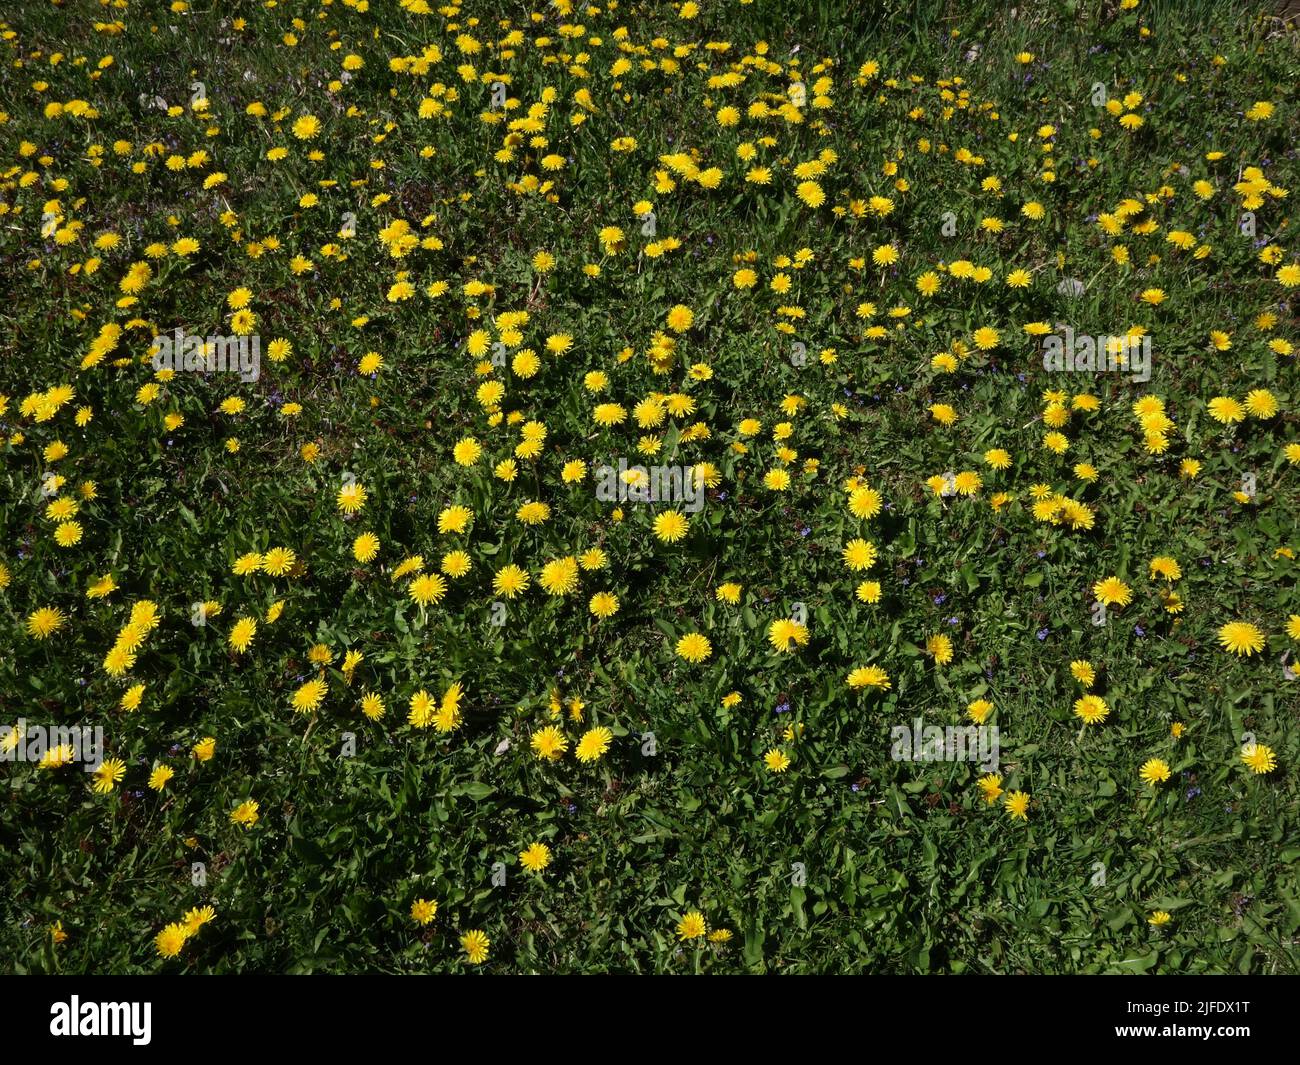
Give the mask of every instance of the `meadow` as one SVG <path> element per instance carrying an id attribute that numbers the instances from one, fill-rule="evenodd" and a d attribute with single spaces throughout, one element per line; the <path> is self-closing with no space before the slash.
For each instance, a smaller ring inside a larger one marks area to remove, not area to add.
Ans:
<path id="1" fill-rule="evenodd" d="M 737 0 L 435 4 L 434 0 L 33 1 L 0 12 L 0 957 L 17 973 L 1298 973 L 1300 926 L 1300 229 L 1295 218 L 1300 38 L 1257 3 L 1043 0 L 1019 4 Z"/>

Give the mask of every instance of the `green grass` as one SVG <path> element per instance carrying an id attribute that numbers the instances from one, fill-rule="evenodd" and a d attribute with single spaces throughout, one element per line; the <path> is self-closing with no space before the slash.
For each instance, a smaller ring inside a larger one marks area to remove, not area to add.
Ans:
<path id="1" fill-rule="evenodd" d="M 0 76 L 0 338 L 0 529 L 0 723 L 101 725 L 126 777 L 102 796 L 80 769 L 0 762 L 0 950 L 16 972 L 469 972 L 458 936 L 484 929 L 494 972 L 1297 972 L 1300 684 L 1283 676 L 1287 617 L 1299 614 L 1297 493 L 1296 357 L 1269 349 L 1274 337 L 1300 345 L 1295 296 L 1275 275 L 1295 260 L 1297 43 L 1253 7 L 1156 3 L 971 4 L 709 3 L 689 22 L 667 5 L 625 4 L 593 15 L 511 3 L 420 15 L 394 5 L 198 3 L 185 13 L 134 0 L 128 8 L 33 4 L 9 13 Z M 660 544 L 650 526 L 660 508 L 600 502 L 593 469 L 654 431 L 663 463 L 713 462 L 722 479 L 680 543 Z M 890 728 L 916 719 L 956 725 L 975 698 L 994 703 L 1004 788 L 1031 796 L 1027 822 L 981 800 L 976 764 L 892 761 Z M 542 369 L 527 380 L 502 367 L 503 409 L 546 424 L 544 450 L 507 485 L 490 471 L 520 443 L 519 425 L 488 423 L 466 339 L 500 312 L 522 310 Z M 180 373 L 142 404 L 154 331 L 230 333 L 227 294 L 248 287 L 263 349 L 260 380 Z M 1045 373 L 1032 321 L 1103 335 L 1142 325 L 1153 337 L 1153 379 Z M 545 138 L 499 162 L 504 126 L 487 123 L 491 74 L 509 73 L 519 118 L 552 86 Z M 715 110 L 784 96 L 792 69 L 831 78 L 830 107 L 720 127 Z M 442 601 L 421 612 L 390 572 L 411 554 L 432 570 L 453 546 L 473 560 Z M 654 430 L 594 423 L 596 402 L 634 406 L 651 392 L 690 394 L 697 409 Z M 446 735 L 406 724 L 409 697 L 463 684 L 462 725 Z M 600 546 L 610 562 L 564 598 L 537 586 L 545 562 Z M 1068 416 L 1064 456 L 1043 448 L 1043 392 L 1095 393 L 1101 409 Z M 156 602 L 161 618 L 122 677 L 103 660 L 139 600 Z M 1030 489 L 1039 484 L 1089 504 L 1096 524 L 1080 531 L 1034 519 Z M 1268 388 L 1281 411 L 1225 428 L 1207 414 L 1209 400 Z M 669 374 L 653 373 L 646 351 L 675 303 L 695 311 Z M 692 150 L 723 182 L 654 191 L 661 155 Z M 1111 716 L 1081 731 L 1070 662 L 1091 660 Z M 315 715 L 291 709 L 314 643 L 329 646 L 328 695 Z M 50 472 L 67 478 L 56 498 L 79 500 L 80 543 L 59 547 L 43 487 Z M 1264 195 L 1253 240 L 1240 232 L 1242 170 L 1253 165 L 1290 197 Z M 1148 454 L 1132 405 L 1159 396 L 1173 422 L 1165 454 Z M 217 915 L 167 961 L 152 941 L 162 927 L 207 904 Z M 297 552 L 292 576 L 234 576 L 234 559 L 282 545 Z M 1240 618 L 1268 634 L 1263 652 L 1239 659 L 1217 647 L 1219 626 Z M 987 284 L 952 279 L 926 300 L 915 278 L 961 258 L 992 270 Z M 513 561 L 533 582 L 493 626 L 492 573 Z M 1113 574 L 1130 584 L 1134 601 L 1094 626 L 1092 584 Z M 397 218 L 442 243 L 393 260 L 378 233 Z M 1178 560 L 1183 612 L 1167 614 L 1147 564 L 1158 555 Z M 830 148 L 820 208 L 799 201 L 795 167 Z M 652 259 L 631 205 L 644 198 L 679 248 Z M 878 518 L 853 518 L 841 485 L 859 473 L 884 497 Z M 792 424 L 789 490 L 766 489 L 780 421 Z M 1112 99 L 1142 93 L 1134 133 L 1090 101 L 1097 81 Z M 806 609 L 808 645 L 778 655 L 767 629 Z M 926 480 L 969 469 L 984 479 L 975 497 L 938 497 Z M 574 760 L 578 737 L 595 724 L 613 730 L 611 750 L 592 765 Z M 570 737 L 563 760 L 540 762 L 529 737 L 551 723 Z M 1246 732 L 1277 753 L 1275 771 L 1253 776 L 1239 758 Z M 521 29 L 515 55 L 458 53 L 458 34 L 497 41 Z M 848 573 L 839 553 L 857 535 L 880 550 L 869 574 Z M 1155 196 L 1120 237 L 1104 234 L 1095 216 Z M 675 929 L 695 909 L 730 943 L 681 942 Z M 368 488 L 363 513 L 345 520 L 334 498 L 347 473 Z M 747 62 L 742 85 L 708 87 L 764 41 L 777 73 Z M 889 671 L 888 692 L 854 692 L 845 677 L 868 663 Z M 65 383 L 76 395 L 45 421 L 24 399 Z M 439 535 L 436 518 L 452 502 L 475 511 L 466 535 Z M 120 343 L 95 367 L 82 360 L 105 323 L 125 327 Z M 48 606 L 69 617 L 49 640 L 27 635 L 28 615 Z M 154 274 L 129 307 L 118 285 L 132 263 L 150 260 Z M 712 657 L 692 666 L 672 651 L 693 630 L 712 641 Z M 457 90 L 441 117 L 420 119 L 418 105 L 436 82 Z M 432 43 L 444 54 L 422 77 L 389 68 Z M 249 651 L 232 654 L 226 636 L 240 616 L 259 619 Z M 543 874 L 526 873 L 517 854 L 539 840 L 554 854 Z M 486 451 L 472 470 L 451 461 L 454 443 L 472 434 Z M 513 516 L 529 498 L 550 504 L 550 521 L 530 529 Z M 876 195 L 894 200 L 887 217 L 832 212 Z M 697 43 L 673 75 L 635 65 Z M 1155 790 L 1137 776 L 1148 758 L 1165 759 L 1173 777 Z M 924 646 L 939 631 L 952 635 L 954 661 L 939 668 Z M 507 187 L 528 173 L 553 182 L 554 201 Z M 594 592 L 614 591 L 621 610 L 601 622 L 586 607 Z M 620 26 L 640 52 L 614 88 Z M 80 99 L 99 115 L 46 117 L 46 104 Z M 969 350 L 952 375 L 929 361 L 959 341 Z M 437 918 L 423 929 L 408 914 L 415 898 L 437 900 Z M 1165 241 L 1181 229 L 1212 250 L 1204 260 Z M 1051 124 L 1055 181 L 1044 182 L 1040 127 Z M 184 236 L 202 245 L 189 257 L 145 252 Z M 363 530 L 383 543 L 368 566 L 351 555 Z M 605 256 L 597 232 L 624 228 L 629 248 Z M 382 723 L 360 714 L 363 690 L 384 696 Z M 229 817 L 249 797 L 261 816 L 246 830 Z M 322 122 L 309 144 L 290 132 L 303 113 Z M 863 576 L 883 585 L 875 606 L 853 597 Z M 400 270 L 416 285 L 412 300 L 388 301 Z M 559 478 L 572 458 L 593 467 L 580 485 Z M 724 580 L 744 585 L 738 607 L 714 599 Z M 942 78 L 970 101 L 946 117 Z M 202 150 L 207 161 L 173 173 L 165 160 Z M 193 603 L 222 604 L 205 626 L 191 625 Z M 369 350 L 386 362 L 373 381 L 356 370 Z M 350 683 L 338 667 L 349 648 L 365 654 Z M 84 594 L 109 572 L 120 587 L 105 599 Z M 145 785 L 160 764 L 176 771 L 161 794 Z M 972 348 L 978 327 L 1000 331 L 992 352 Z M 928 410 L 951 403 L 961 419 L 943 429 Z M 193 81 L 206 86 L 208 117 L 190 109 Z M 874 267 L 872 250 L 892 242 L 898 265 Z M 782 775 L 762 763 L 775 746 L 793 760 Z M 144 683 L 141 709 L 119 709 L 124 691 Z M 998 446 L 1014 459 L 1001 473 L 981 459 Z M 611 385 L 594 399 L 582 382 L 597 369 Z M 1256 100 L 1275 104 L 1266 122 L 1241 117 Z M 543 248 L 559 261 L 543 278 L 530 261 Z M 805 247 L 815 258 L 799 269 L 774 264 Z M 758 288 L 733 286 L 739 265 L 758 271 Z M 267 358 L 273 337 L 293 342 L 285 362 Z M 790 334 L 774 328 L 790 305 L 803 309 Z M 769 186 L 744 182 L 753 164 L 772 168 Z M 217 753 L 200 764 L 190 748 L 210 735 Z M 740 455 L 738 423 L 764 423 Z M 574 338 L 564 356 L 544 350 L 554 333 Z M 349 53 L 365 64 L 331 90 Z M 1032 272 L 1028 289 L 1002 283 L 1018 267 Z M 41 233 L 47 210 L 68 243 Z M 1255 499 L 1232 498 L 1250 473 Z"/>

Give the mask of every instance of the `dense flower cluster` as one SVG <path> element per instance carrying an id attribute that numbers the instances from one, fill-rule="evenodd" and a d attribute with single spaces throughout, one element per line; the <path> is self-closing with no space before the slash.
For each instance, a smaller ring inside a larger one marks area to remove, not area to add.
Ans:
<path id="1" fill-rule="evenodd" d="M 597 835 L 653 846 L 687 834 L 700 807 L 767 827 L 832 786 L 884 817 L 952 817 L 996 848 L 1048 847 L 1035 831 L 1078 833 L 1089 790 L 1140 818 L 1173 817 L 1211 786 L 1235 812 L 1272 804 L 1296 760 L 1298 424 L 1294 105 L 1237 59 L 1184 47 L 1166 64 L 1131 61 L 1159 45 L 1136 0 L 1106 6 L 1099 82 L 1090 104 L 1045 39 L 1031 52 L 947 27 L 915 70 L 876 43 L 860 54 L 794 48 L 747 3 L 675 3 L 653 11 L 558 0 L 524 17 L 417 0 L 258 4 L 238 16 L 115 0 L 89 29 L 62 8 L 34 27 L 4 25 L 0 243 L 16 343 L 0 374 L 0 427 L 4 713 L 105 725 L 108 751 L 82 788 L 72 749 L 5 766 L 37 824 L 89 803 L 96 835 L 158 848 L 147 877 L 182 859 L 204 877 L 150 888 L 155 955 L 185 960 L 202 924 L 232 922 L 224 943 L 277 934 L 222 869 L 253 877 L 273 847 L 325 868 L 355 850 L 372 867 L 333 899 L 352 931 L 474 966 L 525 950 L 548 886 L 610 876 Z M 601 927 L 599 935 L 727 956 L 733 928 L 757 919 L 703 860 L 687 893 L 653 887 L 656 930 Z M 1001 731 L 1002 765 L 928 768 L 890 762 L 889 726 L 914 717 Z M 89 935 L 49 881 L 26 894 L 66 939 Z M 402 818 L 431 810 L 434 835 L 413 846 Z M 826 899 L 887 894 L 886 873 Z M 599 915 L 549 918 L 575 936 Z M 28 742 L 17 725 L 0 736 L 10 754 Z M 680 818 L 657 793 L 681 787 Z"/>

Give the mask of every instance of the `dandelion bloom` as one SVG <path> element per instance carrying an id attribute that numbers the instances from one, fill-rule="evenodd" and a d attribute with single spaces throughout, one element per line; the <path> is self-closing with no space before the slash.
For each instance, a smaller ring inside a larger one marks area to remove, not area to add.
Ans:
<path id="1" fill-rule="evenodd" d="M 804 646 L 808 643 L 809 637 L 807 626 L 792 619 L 782 618 L 774 621 L 770 624 L 768 631 L 768 638 L 773 650 L 779 653 L 787 653 L 798 647 Z"/>
<path id="2" fill-rule="evenodd" d="M 617 613 L 620 605 L 617 596 L 608 592 L 600 592 L 593 595 L 589 602 L 589 610 L 595 616 L 603 620 L 607 619 Z"/>
<path id="3" fill-rule="evenodd" d="M 874 604 L 880 601 L 882 594 L 882 586 L 878 581 L 870 580 L 864 580 L 858 584 L 855 590 L 855 596 L 859 601 L 869 604 Z"/>
<path id="4" fill-rule="evenodd" d="M 1003 804 L 1008 814 L 1012 820 L 1028 820 L 1028 808 L 1031 796 L 1022 791 L 1016 790 L 1007 793 L 1003 798 Z"/>
<path id="5" fill-rule="evenodd" d="M 1266 641 L 1265 634 L 1253 624 L 1243 621 L 1234 621 L 1223 625 L 1218 632 L 1218 642 L 1223 649 L 1236 655 L 1248 657 L 1262 650 Z"/>
<path id="6" fill-rule="evenodd" d="M 603 727 L 596 727 L 587 731 L 580 739 L 574 754 L 578 760 L 585 763 L 597 761 L 607 752 L 614 736 L 610 729 Z"/>
<path id="7" fill-rule="evenodd" d="M 879 492 L 867 486 L 860 486 L 851 493 L 849 499 L 849 510 L 856 517 L 863 519 L 870 519 L 875 517 L 882 511 L 883 501 Z"/>
<path id="8" fill-rule="evenodd" d="M 295 692 L 292 698 L 292 708 L 299 713 L 308 713 L 316 711 L 320 706 L 328 690 L 327 683 L 322 679 L 313 679 L 300 686 Z"/>
<path id="9" fill-rule="evenodd" d="M 66 621 L 66 615 L 58 608 L 43 607 L 36 610 L 29 615 L 26 624 L 26 630 L 29 635 L 37 639 L 45 639 L 52 635 L 63 627 Z"/>
<path id="10" fill-rule="evenodd" d="M 368 493 L 365 487 L 359 482 L 351 482 L 344 485 L 338 490 L 336 500 L 337 508 L 345 514 L 350 516 L 362 511 L 368 499 Z"/>
<path id="11" fill-rule="evenodd" d="M 458 465 L 466 467 L 474 465 L 482 453 L 482 446 L 473 437 L 466 437 L 456 443 L 453 448 L 453 459 Z"/>
<path id="12" fill-rule="evenodd" d="M 472 930 L 460 936 L 460 943 L 467 959 L 470 964 L 478 965 L 487 960 L 489 953 L 490 939 L 482 930 Z"/>
<path id="13" fill-rule="evenodd" d="M 354 540 L 352 550 L 354 559 L 359 563 L 366 564 L 372 561 L 377 556 L 380 546 L 379 538 L 372 532 L 359 534 Z"/>
<path id="14" fill-rule="evenodd" d="M 678 304 L 669 311 L 667 317 L 667 324 L 669 328 L 678 333 L 683 333 L 690 329 L 694 321 L 694 314 L 692 310 L 684 305 Z"/>
<path id="15" fill-rule="evenodd" d="M 778 774 L 785 772 L 791 763 L 790 757 L 778 748 L 772 748 L 764 754 L 764 763 L 769 773 Z"/>
<path id="16" fill-rule="evenodd" d="M 1110 712 L 1110 708 L 1100 696 L 1089 694 L 1079 698 L 1074 705 L 1074 713 L 1087 725 L 1097 724 L 1103 722 Z"/>
<path id="17" fill-rule="evenodd" d="M 175 957 L 180 953 L 188 937 L 188 932 L 183 924 L 174 922 L 164 927 L 155 937 L 154 942 L 157 953 L 162 957 L 168 959 Z"/>
<path id="18" fill-rule="evenodd" d="M 864 666 L 853 669 L 847 677 L 847 683 L 849 687 L 854 689 L 875 688 L 882 690 L 889 690 L 891 682 L 887 672 L 879 666 Z"/>
<path id="19" fill-rule="evenodd" d="M 689 520 L 681 513 L 677 511 L 667 511 L 655 517 L 653 524 L 653 530 L 656 537 L 664 543 L 674 543 L 682 539 L 689 530 Z"/>
<path id="20" fill-rule="evenodd" d="M 851 571 L 862 571 L 872 568 L 878 557 L 877 550 L 872 542 L 859 538 L 855 538 L 846 543 L 841 552 L 844 565 Z"/>
<path id="21" fill-rule="evenodd" d="M 693 632 L 682 636 L 677 642 L 675 649 L 678 656 L 693 664 L 699 663 L 707 659 L 712 653 L 710 641 L 701 633 Z"/>
<path id="22" fill-rule="evenodd" d="M 418 575 L 409 585 L 408 592 L 410 599 L 421 607 L 438 603 L 445 596 L 447 589 L 447 582 L 441 575 L 434 573 Z"/>
<path id="23" fill-rule="evenodd" d="M 1256 774 L 1266 774 L 1276 769 L 1277 761 L 1274 751 L 1266 745 L 1253 743 L 1244 747 L 1241 753 L 1241 761 Z"/>
<path id="24" fill-rule="evenodd" d="M 530 744 L 537 757 L 545 761 L 557 761 L 569 747 L 568 740 L 560 730 L 553 726 L 548 726 L 533 733 L 530 740 Z"/>
<path id="25" fill-rule="evenodd" d="M 1070 663 L 1070 671 L 1073 677 L 1080 685 L 1086 689 L 1092 686 L 1096 678 L 1096 672 L 1091 663 L 1086 660 L 1075 660 Z"/>
<path id="26" fill-rule="evenodd" d="M 987 773 L 977 780 L 977 785 L 986 804 L 991 805 L 996 802 L 1003 793 L 1002 784 L 1003 779 L 1001 775 L 996 773 Z"/>
<path id="27" fill-rule="evenodd" d="M 93 790 L 98 794 L 106 794 L 112 791 L 125 775 L 126 765 L 122 760 L 114 758 L 105 760 L 93 773 Z"/>
<path id="28" fill-rule="evenodd" d="M 826 196 L 824 191 L 819 183 L 813 180 L 807 180 L 800 183 L 796 189 L 796 194 L 801 201 L 811 208 L 817 208 L 825 202 Z"/>
<path id="29" fill-rule="evenodd" d="M 1245 406 L 1232 397 L 1219 396 L 1211 399 L 1207 405 L 1208 412 L 1212 418 L 1223 424 L 1233 424 L 1244 420 L 1246 413 Z"/>
<path id="30" fill-rule="evenodd" d="M 262 561 L 262 567 L 265 572 L 273 576 L 283 576 L 293 568 L 297 560 L 296 554 L 292 549 L 284 547 L 276 547 L 267 552 Z"/>
<path id="31" fill-rule="evenodd" d="M 1132 599 L 1131 590 L 1127 584 L 1115 577 L 1108 577 L 1093 584 L 1092 592 L 1096 600 L 1106 606 L 1126 606 Z"/>
<path id="32" fill-rule="evenodd" d="M 687 912 L 678 923 L 676 931 L 680 939 L 687 941 L 703 937 L 707 930 L 707 924 L 703 914 L 698 911 L 693 910 Z"/>
<path id="33" fill-rule="evenodd" d="M 422 688 L 411 696 L 409 703 L 408 723 L 419 730 L 431 726 L 436 710 L 436 703 L 432 695 Z"/>
<path id="34" fill-rule="evenodd" d="M 529 574 L 519 566 L 512 564 L 508 564 L 497 571 L 493 579 L 493 592 L 510 601 L 527 589 L 531 581 Z"/>
<path id="35" fill-rule="evenodd" d="M 228 637 L 228 643 L 233 652 L 240 653 L 246 652 L 252 642 L 257 630 L 257 623 L 253 618 L 245 617 L 238 620 L 233 627 Z"/>
<path id="36" fill-rule="evenodd" d="M 954 653 L 951 638 L 945 634 L 934 634 L 927 638 L 925 649 L 928 654 L 932 655 L 937 665 L 946 665 L 952 661 Z"/>
<path id="37" fill-rule="evenodd" d="M 576 558 L 569 556 L 563 558 L 549 561 L 543 567 L 538 578 L 538 583 L 550 596 L 567 596 L 577 589 L 579 581 L 579 566 Z"/>

